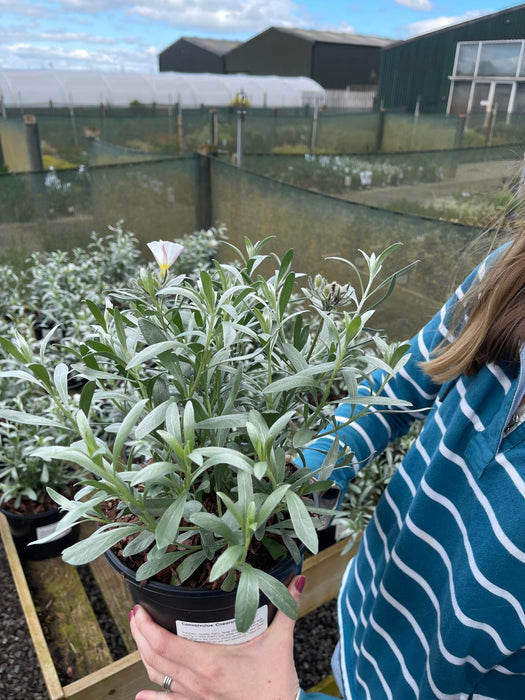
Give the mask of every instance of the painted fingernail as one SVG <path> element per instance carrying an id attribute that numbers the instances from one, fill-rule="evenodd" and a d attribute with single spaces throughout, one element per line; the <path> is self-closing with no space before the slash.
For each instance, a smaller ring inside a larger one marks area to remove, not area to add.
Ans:
<path id="1" fill-rule="evenodd" d="M 139 607 L 138 605 L 135 605 L 132 610 L 133 617 L 134 616 L 137 614 Z"/>
<path id="2" fill-rule="evenodd" d="M 303 590 L 305 585 L 306 580 L 305 576 L 300 576 L 296 579 L 295 584 L 296 588 L 300 594 Z"/>
<path id="3" fill-rule="evenodd" d="M 130 609 L 129 616 L 129 621 L 131 622 L 132 618 L 133 620 L 134 614 L 134 609 L 132 609 L 131 611 Z"/>

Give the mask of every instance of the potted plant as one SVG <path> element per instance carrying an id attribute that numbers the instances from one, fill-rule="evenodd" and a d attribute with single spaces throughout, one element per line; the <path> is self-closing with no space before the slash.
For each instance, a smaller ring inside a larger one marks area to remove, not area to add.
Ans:
<path id="1" fill-rule="evenodd" d="M 53 367 L 75 358 L 68 348 L 75 348 L 91 333 L 93 318 L 86 300 L 97 301 L 108 286 L 119 287 L 135 272 L 140 252 L 134 235 L 124 231 L 120 222 L 104 237 L 93 232 L 86 248 L 32 254 L 23 273 L 8 264 L 0 267 L 0 363 L 3 373 L 0 383 L 0 404 L 3 408 L 3 417 L 0 421 L 0 509 L 8 519 L 20 556 L 32 559 L 55 556 L 76 538 L 79 528 L 65 529 L 61 536 L 44 544 L 28 546 L 31 541 L 53 535 L 53 529 L 61 516 L 58 506 L 45 490 L 49 487 L 65 496 L 72 496 L 72 485 L 80 471 L 71 463 L 59 460 L 47 463 L 31 454 L 40 446 L 66 443 L 71 437 L 70 428 L 64 429 L 58 406 L 47 394 L 53 382 L 53 390 L 63 392 L 63 401 L 73 405 L 78 404 L 80 389 L 87 381 L 71 372 L 66 379 L 53 374 Z M 210 258 L 222 234 L 221 230 L 212 229 L 187 235 L 183 239 L 187 253 L 183 270 L 193 276 L 210 265 Z M 31 423 L 15 426 L 14 422 L 23 411 L 36 415 Z M 18 372 L 20 364 L 35 368 L 35 376 Z M 25 337 L 26 343 L 17 342 Z"/>
<path id="2" fill-rule="evenodd" d="M 67 497 L 72 497 L 74 484 L 79 477 L 79 470 L 74 464 L 58 460 L 49 463 L 33 455 L 34 450 L 47 445 L 59 443 L 67 434 L 52 427 L 52 418 L 42 418 L 48 425 L 25 424 L 15 425 L 10 420 L 17 417 L 19 411 L 31 409 L 45 414 L 46 410 L 42 405 L 38 406 L 33 397 L 31 406 L 26 399 L 25 406 L 21 396 L 17 395 L 11 402 L 16 408 L 5 412 L 0 421 L 0 510 L 7 519 L 20 558 L 35 560 L 58 556 L 64 548 L 74 543 L 78 538 L 78 526 L 63 528 L 57 534 L 57 526 L 63 514 L 47 492 L 48 487 Z M 34 542 L 45 537 L 48 541 L 42 545 Z"/>
<path id="3" fill-rule="evenodd" d="M 281 258 L 263 253 L 269 239 L 255 244 L 245 240 L 245 252 L 233 247 L 236 264 L 216 263 L 212 271 L 202 270 L 197 281 L 168 273 L 183 247 L 164 242 L 149 244 L 161 271 L 143 268 L 132 287 L 111 292 L 101 308 L 89 303 L 97 325 L 78 347 L 68 349 L 78 357 L 70 368 L 61 362 L 52 372 L 35 362 L 20 370 L 51 396 L 72 444 L 39 447 L 33 454 L 42 459 L 72 462 L 88 472 L 73 499 L 48 491 L 66 512 L 61 529 L 86 520 L 99 523 L 95 533 L 62 552 L 66 562 L 82 565 L 105 553 L 131 584 L 133 598 L 145 605 L 161 624 L 190 638 L 234 642 L 264 630 L 274 605 L 293 618 L 298 610 L 284 583 L 300 568 L 303 549 L 317 552 L 317 527 L 325 510 L 316 506 L 315 495 L 328 487 L 328 478 L 335 464 L 348 464 L 351 455 L 340 459 L 337 439 L 316 475 L 301 467 L 300 453 L 317 431 L 330 428 L 331 413 L 342 385 L 356 417 L 370 404 L 387 404 L 383 396 L 357 397 L 357 383 L 380 366 L 391 376 L 404 364 L 405 344 L 389 343 L 366 330 L 375 306 L 392 291 L 396 273 L 381 279 L 384 263 L 396 245 L 377 255 L 363 255 L 366 272 L 364 281 L 353 262 L 341 260 L 347 276 L 354 275 L 357 285 L 329 283 L 319 275 L 310 280 L 292 271 L 293 250 Z M 77 405 L 56 385 L 73 371 L 87 380 Z M 24 340 L 19 337 L 16 343 L 2 342 L 10 354 L 24 354 Z M 182 610 L 177 610 L 170 596 L 182 596 Z M 38 420 L 34 415 L 19 415 L 19 422 Z M 204 619 L 204 609 L 209 607 L 210 619 Z M 294 464 L 286 457 L 295 453 Z M 42 381 L 44 371 L 51 381 Z"/>

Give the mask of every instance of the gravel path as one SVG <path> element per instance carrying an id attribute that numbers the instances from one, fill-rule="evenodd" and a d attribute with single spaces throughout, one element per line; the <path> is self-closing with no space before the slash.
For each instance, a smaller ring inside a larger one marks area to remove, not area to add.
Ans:
<path id="1" fill-rule="evenodd" d="M 48 694 L 43 680 L 18 598 L 17 592 L 12 578 L 3 547 L 0 540 L 0 625 L 2 632 L 0 636 L 0 699 L 5 700 L 48 700 Z"/>
<path id="2" fill-rule="evenodd" d="M 0 624 L 2 631 L 0 638 L 0 700 L 48 700 L 48 696 L 17 595 L 3 547 L 0 540 Z M 332 601 L 299 620 L 296 627 L 295 660 L 301 684 L 304 688 L 309 688 L 318 683 L 330 672 L 330 657 L 337 641 L 336 618 L 336 603 Z"/>

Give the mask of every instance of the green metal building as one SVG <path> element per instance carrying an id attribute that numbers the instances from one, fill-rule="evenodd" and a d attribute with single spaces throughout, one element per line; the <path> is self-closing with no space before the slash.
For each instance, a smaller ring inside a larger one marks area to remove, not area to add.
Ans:
<path id="1" fill-rule="evenodd" d="M 525 111 L 525 3 L 507 9 L 391 45 L 382 49 L 378 98 L 379 104 L 386 109 L 413 111 L 417 108 L 424 112 L 446 113 L 455 114 L 488 111 L 498 105 L 498 114 Z"/>

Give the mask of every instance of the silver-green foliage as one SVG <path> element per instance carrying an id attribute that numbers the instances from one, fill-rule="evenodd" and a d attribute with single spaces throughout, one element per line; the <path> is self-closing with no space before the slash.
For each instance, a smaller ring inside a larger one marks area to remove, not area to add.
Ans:
<path id="1" fill-rule="evenodd" d="M 0 403 L 5 418 L 0 419 L 0 501 L 19 508 L 23 496 L 42 503 L 48 486 L 60 491 L 73 479 L 78 471 L 69 463 L 59 460 L 47 463 L 31 454 L 37 447 L 56 443 L 63 444 L 65 434 L 70 436 L 70 426 L 65 429 L 56 415 L 57 407 L 49 398 L 44 387 L 50 387 L 54 366 L 73 361 L 78 347 L 92 332 L 95 319 L 87 302 L 95 303 L 103 299 L 108 288 L 116 288 L 127 285 L 129 279 L 136 276 L 139 261 L 143 254 L 133 233 L 124 230 L 122 222 L 118 222 L 106 235 L 92 233 L 86 246 L 71 250 L 34 253 L 23 270 L 16 270 L 10 265 L 0 265 L 0 333 L 4 346 L 0 345 L 0 369 L 4 370 L 0 382 Z M 211 256 L 224 232 L 211 229 L 186 235 L 183 240 L 187 254 L 179 270 L 192 277 L 211 265 Z M 12 419 L 23 410 L 39 414 L 39 423 L 13 425 Z M 71 371 L 67 382 L 63 382 L 64 391 L 74 406 L 78 399 L 71 384 Z M 106 421 L 112 410 L 99 402 L 94 404 Z M 9 342 L 24 348 L 14 355 L 5 348 Z M 19 373 L 20 364 L 33 367 L 33 375 Z M 40 333 L 47 334 L 45 340 L 39 339 Z M 151 271 L 155 264 L 148 262 Z"/>
<path id="2" fill-rule="evenodd" d="M 292 270 L 293 250 L 281 258 L 263 253 L 267 241 L 253 244 L 246 239 L 246 250 L 233 249 L 238 264 L 216 264 L 212 270 L 202 270 L 197 280 L 155 272 L 145 267 L 130 288 L 113 291 L 100 306 L 87 302 L 97 324 L 78 347 L 67 348 L 78 357 L 69 367 L 64 362 L 49 370 L 44 359 L 34 362 L 27 344 L 20 336 L 13 342 L 0 338 L 3 348 L 22 364 L 21 373 L 53 399 L 59 424 L 70 431 L 70 445 L 45 446 L 34 452 L 43 459 L 70 461 L 89 473 L 73 500 L 49 491 L 67 513 L 60 525 L 61 530 L 86 519 L 100 523 L 94 534 L 63 552 L 65 560 L 73 564 L 86 563 L 129 536 L 124 555 L 147 552 L 146 562 L 137 570 L 137 580 L 144 580 L 173 565 L 173 584 L 184 583 L 203 562 L 212 562 L 210 579 L 229 591 L 237 584 L 236 622 L 239 629 L 246 630 L 254 619 L 260 589 L 280 608 L 294 618 L 298 609 L 284 585 L 260 571 L 249 553 L 257 540 L 276 559 L 288 553 L 298 562 L 302 546 L 316 553 L 320 509 L 315 508 L 312 493 L 326 489 L 333 466 L 348 463 L 352 455 L 339 453 L 336 439 L 313 483 L 309 469 L 293 469 L 287 464 L 286 453 L 300 453 L 316 433 L 327 426 L 334 407 L 333 389 L 344 382 L 348 402 L 355 407 L 351 420 L 366 411 L 356 385 L 379 366 L 393 375 L 404 365 L 406 346 L 372 339 L 365 329 L 377 303 L 391 292 L 396 274 L 382 279 L 383 264 L 396 245 L 377 255 L 364 256 L 364 276 L 351 261 L 342 261 L 357 284 L 329 288 L 319 280 L 301 291 L 302 277 Z M 78 402 L 71 401 L 66 382 L 72 372 L 87 380 Z M 117 499 L 121 519 L 116 523 L 105 514 L 102 504 L 109 499 Z M 393 404 L 386 397 L 374 396 L 368 402 L 377 405 Z M 38 421 L 38 416 L 17 415 L 19 423 Z M 262 275 L 263 264 L 272 271 Z"/>

